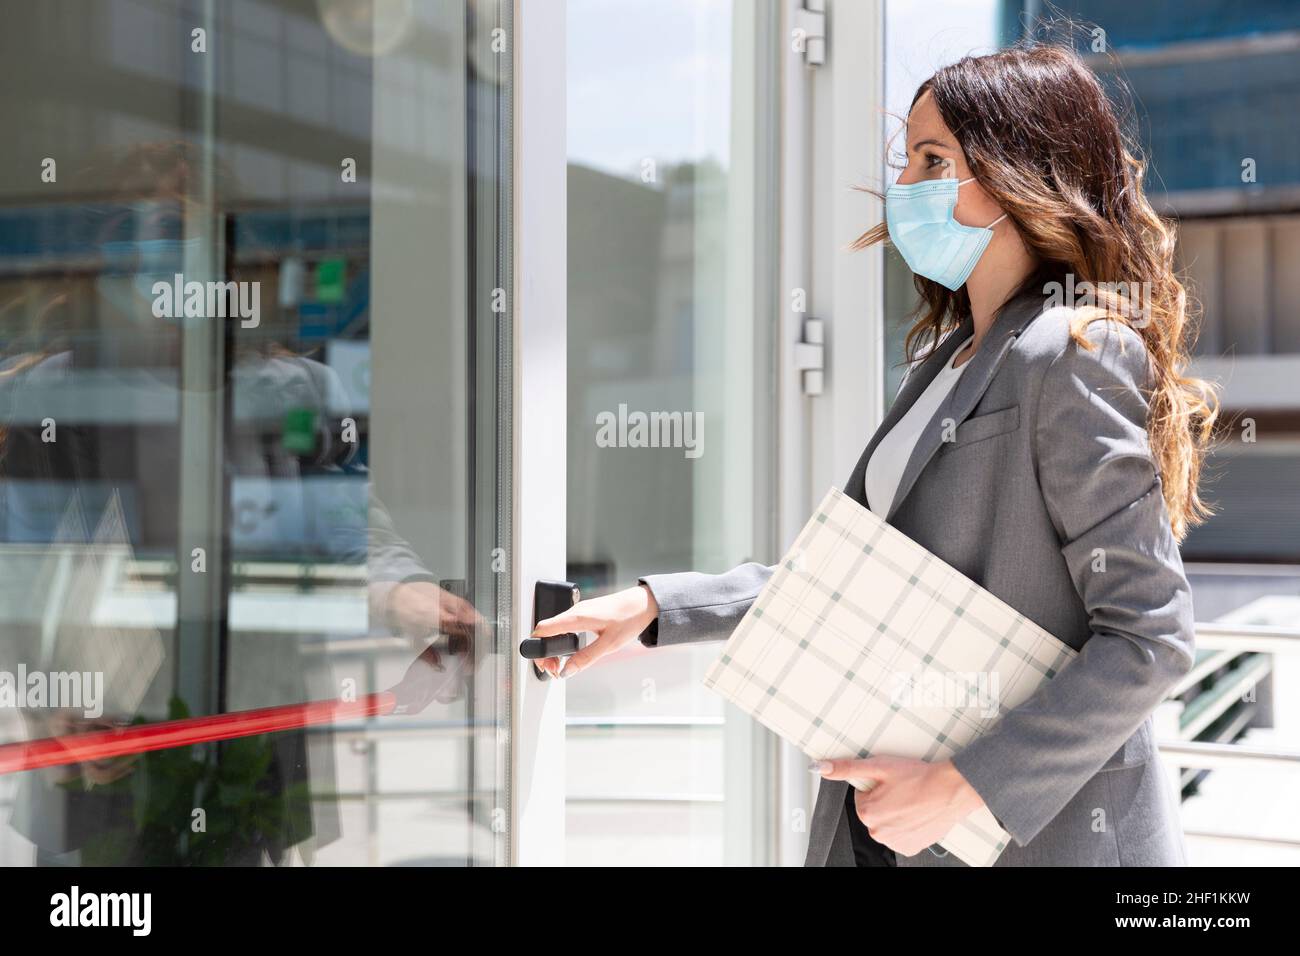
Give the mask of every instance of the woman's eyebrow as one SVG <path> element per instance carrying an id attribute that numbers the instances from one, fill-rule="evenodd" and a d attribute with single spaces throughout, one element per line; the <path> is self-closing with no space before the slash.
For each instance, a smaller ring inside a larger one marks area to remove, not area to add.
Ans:
<path id="1" fill-rule="evenodd" d="M 918 152 L 922 147 L 928 145 L 951 150 L 956 148 L 952 145 L 933 139 L 927 139 L 919 141 L 911 146 L 911 152 Z"/>

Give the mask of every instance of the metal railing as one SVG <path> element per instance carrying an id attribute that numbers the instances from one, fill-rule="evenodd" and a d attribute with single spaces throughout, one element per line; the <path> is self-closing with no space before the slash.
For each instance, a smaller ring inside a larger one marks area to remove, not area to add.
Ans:
<path id="1" fill-rule="evenodd" d="M 1300 628 L 1266 625 L 1229 625 L 1217 623 L 1196 624 L 1196 641 L 1198 649 L 1205 650 L 1231 651 L 1237 654 L 1252 652 L 1265 653 L 1288 653 L 1300 651 Z"/>
<path id="2" fill-rule="evenodd" d="M 1221 741 L 1194 740 L 1245 698 L 1245 694 L 1273 673 L 1272 655 L 1300 652 L 1300 628 L 1269 625 L 1206 623 L 1196 625 L 1197 650 L 1204 654 L 1170 696 L 1177 697 L 1227 667 L 1236 664 L 1223 679 L 1188 703 L 1180 720 L 1179 739 L 1157 739 L 1158 754 L 1170 765 L 1192 772 L 1249 768 L 1268 768 L 1272 770 L 1300 770 L 1300 751 L 1231 742 L 1250 722 L 1251 712 L 1242 713 L 1220 730 Z M 1185 836 L 1228 843 L 1300 850 L 1300 839 L 1283 836 L 1233 833 L 1216 830 L 1185 829 Z"/>

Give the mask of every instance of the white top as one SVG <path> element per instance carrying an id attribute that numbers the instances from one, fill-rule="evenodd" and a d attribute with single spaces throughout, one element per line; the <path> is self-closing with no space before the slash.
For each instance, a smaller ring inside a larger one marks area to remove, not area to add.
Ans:
<path id="1" fill-rule="evenodd" d="M 969 360 L 954 369 L 953 362 L 973 340 L 973 335 L 960 345 L 951 358 L 902 417 L 878 443 L 869 459 L 865 474 L 865 491 L 869 509 L 883 520 L 887 515 L 907 464 L 918 439 L 965 369 L 970 364 Z"/>

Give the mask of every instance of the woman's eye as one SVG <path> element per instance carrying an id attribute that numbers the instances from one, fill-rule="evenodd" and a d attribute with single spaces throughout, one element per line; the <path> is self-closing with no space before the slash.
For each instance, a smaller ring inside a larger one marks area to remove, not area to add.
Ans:
<path id="1" fill-rule="evenodd" d="M 935 154 L 926 154 L 927 169 L 931 170 L 936 169 L 945 168 L 949 162 L 947 158 L 939 156 Z"/>

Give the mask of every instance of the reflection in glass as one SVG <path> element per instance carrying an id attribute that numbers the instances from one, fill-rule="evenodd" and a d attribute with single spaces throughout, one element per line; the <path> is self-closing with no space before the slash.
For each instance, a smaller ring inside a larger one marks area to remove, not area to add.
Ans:
<path id="1" fill-rule="evenodd" d="M 495 622 L 510 616 L 509 582 L 491 566 L 493 549 L 509 546 L 509 486 L 497 457 L 509 431 L 509 318 L 490 311 L 490 290 L 508 287 L 508 58 L 490 55 L 490 30 L 510 17 L 506 4 L 226 3 L 111 1 L 93 6 L 60 2 L 6 5 L 4 128 L 28 131 L 0 163 L 0 772 L 0 862 L 62 865 L 471 864 L 507 859 L 507 836 L 492 824 L 508 801 L 501 772 L 510 687 Z M 152 749 L 146 741 L 164 730 L 185 743 Z"/>

